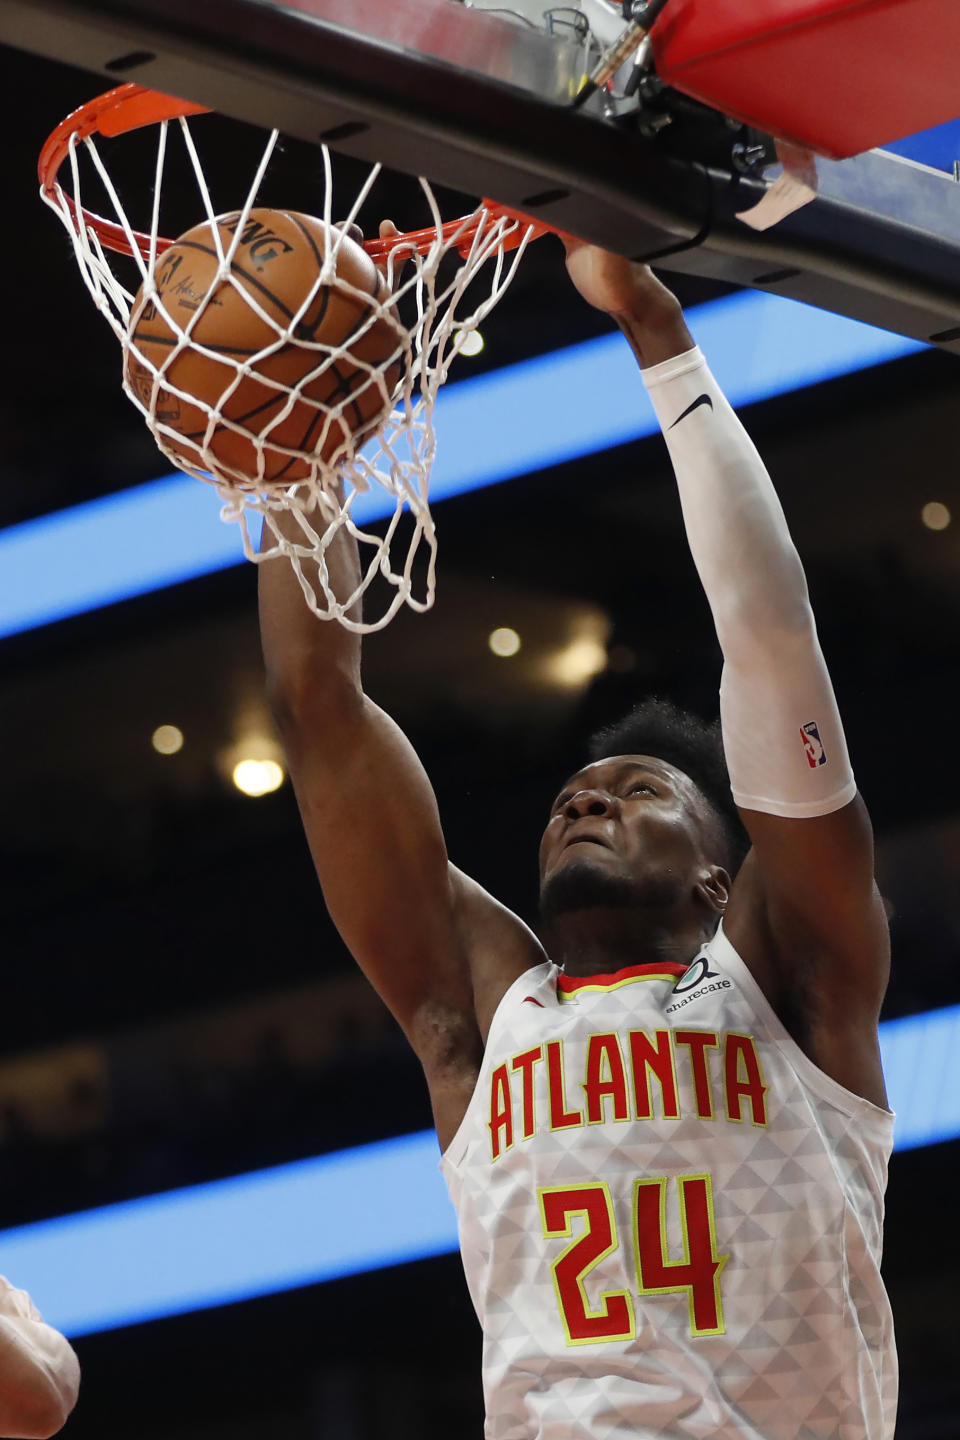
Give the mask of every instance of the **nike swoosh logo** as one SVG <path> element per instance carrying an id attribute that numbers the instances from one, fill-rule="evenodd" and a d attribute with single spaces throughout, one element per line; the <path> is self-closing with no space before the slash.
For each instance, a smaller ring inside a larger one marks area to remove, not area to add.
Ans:
<path id="1" fill-rule="evenodd" d="M 525 996 L 523 1002 L 524 1003 L 532 1003 L 540 1008 L 545 1008 L 541 1002 L 532 996 Z"/>
<path id="2" fill-rule="evenodd" d="M 713 407 L 712 399 L 708 394 L 704 393 L 696 398 L 672 424 L 669 428 L 673 428 L 694 411 L 702 405 L 707 405 L 712 411 Z"/>

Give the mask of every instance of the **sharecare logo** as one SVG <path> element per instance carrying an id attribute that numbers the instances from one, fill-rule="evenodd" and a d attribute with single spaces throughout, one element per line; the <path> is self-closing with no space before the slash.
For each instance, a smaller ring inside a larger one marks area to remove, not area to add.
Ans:
<path id="1" fill-rule="evenodd" d="M 700 954 L 693 960 L 685 973 L 677 982 L 673 990 L 674 995 L 683 993 L 696 987 L 704 980 L 718 978 L 718 972 L 711 971 L 706 955 Z"/>
<path id="2" fill-rule="evenodd" d="M 801 725 L 801 736 L 809 767 L 816 768 L 827 763 L 825 751 L 816 722 L 812 721 Z"/>

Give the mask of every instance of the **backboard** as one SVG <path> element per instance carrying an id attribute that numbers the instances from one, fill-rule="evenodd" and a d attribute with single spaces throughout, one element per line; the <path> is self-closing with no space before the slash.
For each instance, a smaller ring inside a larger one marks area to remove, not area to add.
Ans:
<path id="1" fill-rule="evenodd" d="M 215 0 L 5 0 L 0 13 L 0 41 L 84 67 L 115 83 L 131 79 L 308 141 L 324 140 L 336 150 L 499 201 L 626 255 L 657 261 L 664 267 L 789 296 L 960 352 L 960 187 L 951 176 L 880 150 L 839 162 L 819 161 L 819 195 L 763 232 L 752 229 L 737 217 L 761 199 L 771 183 L 775 154 L 754 131 L 690 101 L 674 106 L 668 124 L 627 118 L 603 92 L 581 109 L 571 103 L 589 57 L 573 3 L 546 11 L 546 26 L 527 17 L 528 0 L 490 10 L 450 0 Z"/>

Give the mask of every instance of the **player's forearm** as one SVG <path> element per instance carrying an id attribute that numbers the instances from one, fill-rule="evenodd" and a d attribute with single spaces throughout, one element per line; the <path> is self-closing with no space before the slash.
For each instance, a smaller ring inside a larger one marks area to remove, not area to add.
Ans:
<path id="1" fill-rule="evenodd" d="M 742 808 L 795 817 L 825 814 L 849 802 L 856 793 L 839 714 L 816 632 L 803 569 L 789 533 L 783 511 L 763 463 L 697 350 L 668 359 L 644 375 L 673 460 L 690 549 L 712 611 L 725 661 L 721 692 L 723 738 L 734 797 Z"/>
<path id="2" fill-rule="evenodd" d="M 320 620 L 309 608 L 296 575 L 287 557 L 282 554 L 259 564 L 259 604 L 261 639 L 269 686 L 277 700 L 300 690 L 360 690 L 360 638 L 335 621 Z M 355 541 L 342 529 L 325 554 L 331 584 L 338 595 L 348 595 L 355 589 L 359 576 L 359 560 Z M 282 534 L 293 543 L 300 533 L 294 515 L 281 515 L 277 522 Z M 264 545 L 276 542 L 275 537 L 265 530 Z M 307 574 L 315 561 L 301 560 Z"/>
<path id="3" fill-rule="evenodd" d="M 785 635 L 813 631 L 805 574 L 778 497 L 761 458 L 696 348 L 691 347 L 643 373 L 673 462 L 690 549 L 710 604 L 725 659 L 733 661 L 744 648 L 781 646 Z"/>
<path id="4" fill-rule="evenodd" d="M 567 268 L 573 283 L 587 302 L 609 316 L 620 326 L 642 368 L 649 367 L 691 348 L 693 342 L 686 327 L 681 306 L 674 295 L 647 266 L 569 236 L 563 236 Z"/>
<path id="5" fill-rule="evenodd" d="M 630 271 L 637 294 L 632 306 L 614 315 L 643 371 L 674 463 L 691 551 L 712 608 L 720 642 L 728 661 L 736 647 L 780 644 L 782 632 L 813 627 L 804 574 L 773 485 L 750 439 L 705 366 L 674 296 L 647 270 L 634 266 Z M 703 412 L 683 416 L 689 405 Z M 737 584 L 723 583 L 735 575 Z"/>
<path id="6" fill-rule="evenodd" d="M 681 306 L 672 295 L 656 282 L 658 293 L 633 308 L 612 313 L 641 367 L 646 370 L 694 348 L 694 341 L 686 324 Z"/>
<path id="7" fill-rule="evenodd" d="M 75 1404 L 79 1386 L 79 1367 L 75 1354 L 64 1337 L 41 1321 L 19 1316 L 0 1315 L 0 1434 L 6 1437 L 49 1437 L 55 1435 L 64 1425 Z"/>

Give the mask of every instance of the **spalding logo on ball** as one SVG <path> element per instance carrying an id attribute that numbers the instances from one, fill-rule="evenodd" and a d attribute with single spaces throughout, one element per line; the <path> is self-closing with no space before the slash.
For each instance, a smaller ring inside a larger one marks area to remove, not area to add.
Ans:
<path id="1" fill-rule="evenodd" d="M 172 460 L 200 469 L 215 468 L 242 487 L 285 487 L 309 476 L 312 461 L 332 462 L 352 453 L 390 414 L 406 333 L 389 309 L 390 288 L 362 246 L 330 227 L 336 247 L 336 279 L 317 285 L 325 254 L 325 227 L 319 219 L 294 212 L 257 208 L 247 213 L 227 277 L 218 279 L 221 261 L 209 221 L 184 233 L 165 251 L 153 274 L 162 309 L 140 289 L 132 309 L 124 368 L 125 381 L 162 430 L 158 437 Z M 223 253 L 233 244 L 241 213 L 216 219 Z"/>

